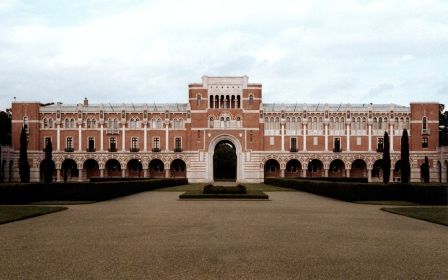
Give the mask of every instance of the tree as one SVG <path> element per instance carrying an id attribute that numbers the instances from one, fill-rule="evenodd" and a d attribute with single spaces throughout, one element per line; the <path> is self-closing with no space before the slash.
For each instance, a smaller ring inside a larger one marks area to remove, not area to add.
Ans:
<path id="1" fill-rule="evenodd" d="M 0 111 L 0 145 L 11 145 L 11 111 L 7 108 L 6 112 L 2 111 Z"/>
<path id="2" fill-rule="evenodd" d="M 405 183 L 409 183 L 410 179 L 410 171 L 409 150 L 409 142 L 407 129 L 404 129 L 403 132 L 401 139 L 401 168 L 400 166 L 401 172 L 401 182 Z"/>
<path id="3" fill-rule="evenodd" d="M 51 139 L 49 139 L 46 145 L 45 150 L 44 169 L 44 182 L 45 184 L 49 184 L 52 183 L 53 177 L 53 173 L 55 168 L 54 164 L 52 160 L 52 146 Z"/>
<path id="4" fill-rule="evenodd" d="M 439 119 L 439 146 L 448 146 L 448 111 L 443 112 L 443 111 L 445 107 L 443 104 L 440 104 Z"/>
<path id="5" fill-rule="evenodd" d="M 27 139 L 27 135 L 24 127 L 23 126 L 20 136 L 20 146 L 19 167 L 19 172 L 22 184 L 23 183 L 29 183 L 30 179 L 30 168 L 28 160 L 27 151 L 28 140 Z"/>
<path id="6" fill-rule="evenodd" d="M 423 165 L 422 164 L 422 168 L 423 178 L 425 183 L 429 183 L 430 177 L 430 170 L 428 157 L 425 156 L 425 161 Z"/>
<path id="7" fill-rule="evenodd" d="M 384 183 L 388 183 L 390 179 L 391 160 L 390 159 L 390 150 L 389 137 L 387 132 L 385 130 L 384 137 L 384 142 L 383 157 L 382 161 L 383 165 L 383 181 Z"/>

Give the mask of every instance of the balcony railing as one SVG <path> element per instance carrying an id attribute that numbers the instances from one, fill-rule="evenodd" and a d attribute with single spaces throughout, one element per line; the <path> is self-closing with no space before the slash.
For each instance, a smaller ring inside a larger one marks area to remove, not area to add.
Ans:
<path id="1" fill-rule="evenodd" d="M 107 129 L 106 132 L 106 134 L 111 135 L 118 135 L 119 133 L 119 129 Z"/>
<path id="2" fill-rule="evenodd" d="M 86 152 L 94 152 L 97 150 L 94 148 L 88 148 L 87 147 Z"/>
<path id="3" fill-rule="evenodd" d="M 174 152 L 182 152 L 183 150 L 184 149 L 177 147 L 179 148 L 174 148 Z"/>
<path id="4" fill-rule="evenodd" d="M 139 148 L 132 148 L 131 147 L 130 152 L 139 152 Z"/>
<path id="5" fill-rule="evenodd" d="M 298 149 L 295 147 L 291 147 L 290 150 L 290 152 L 298 152 Z"/>
<path id="6" fill-rule="evenodd" d="M 115 147 L 110 147 L 108 150 L 108 152 L 117 152 L 117 148 Z"/>
<path id="7" fill-rule="evenodd" d="M 152 148 L 152 152 L 160 152 L 160 148 Z"/>
<path id="8" fill-rule="evenodd" d="M 342 152 L 342 149 L 340 148 L 333 148 L 333 152 Z"/>
<path id="9" fill-rule="evenodd" d="M 65 148 L 65 152 L 74 152 L 74 148 L 72 147 L 68 147 L 70 148 Z"/>

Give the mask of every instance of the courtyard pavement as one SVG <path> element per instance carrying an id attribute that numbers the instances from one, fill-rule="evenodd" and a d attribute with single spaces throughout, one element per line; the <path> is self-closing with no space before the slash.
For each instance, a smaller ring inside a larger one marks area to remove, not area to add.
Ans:
<path id="1" fill-rule="evenodd" d="M 177 201 L 178 192 L 158 192 L 143 193 L 100 203 L 81 205 L 70 205 L 68 210 L 23 221 L 0 225 L 0 279 L 311 279 L 448 279 L 448 227 L 380 211 L 380 206 L 352 204 L 300 192 L 270 192 L 271 201 Z"/>

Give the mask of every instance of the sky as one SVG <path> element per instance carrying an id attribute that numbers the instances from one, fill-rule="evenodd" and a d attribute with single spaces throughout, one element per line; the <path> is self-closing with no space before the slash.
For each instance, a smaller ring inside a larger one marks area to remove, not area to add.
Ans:
<path id="1" fill-rule="evenodd" d="M 188 83 L 200 82 L 202 76 L 225 76 L 248 75 L 250 82 L 263 84 L 263 102 L 268 103 L 391 103 L 406 105 L 413 101 L 433 101 L 448 104 L 448 0 L 320 0 L 300 1 L 228 0 L 224 1 L 202 0 L 162 0 L 148 1 L 126 0 L 0 0 L 0 111 L 9 108 L 14 98 L 19 101 L 62 102 L 66 104 L 78 104 L 87 96 L 90 103 L 187 103 Z"/>

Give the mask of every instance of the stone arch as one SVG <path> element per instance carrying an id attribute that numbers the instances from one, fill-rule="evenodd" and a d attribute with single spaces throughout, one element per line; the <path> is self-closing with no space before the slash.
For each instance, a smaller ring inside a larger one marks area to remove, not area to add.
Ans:
<path id="1" fill-rule="evenodd" d="M 400 159 L 395 162 L 393 170 L 393 174 L 392 181 L 400 181 L 401 179 L 401 159 Z"/>
<path id="2" fill-rule="evenodd" d="M 240 181 L 243 177 L 242 166 L 242 148 L 241 144 L 237 138 L 233 136 L 225 134 L 221 134 L 212 139 L 208 147 L 208 166 L 207 175 L 208 181 L 213 182 L 213 176 L 214 172 L 213 167 L 213 158 L 216 146 L 222 141 L 228 141 L 234 145 L 236 154 L 236 181 Z"/>
<path id="3" fill-rule="evenodd" d="M 366 178 L 367 176 L 367 163 L 362 159 L 355 159 L 351 165 L 350 177 L 357 178 Z"/>
<path id="4" fill-rule="evenodd" d="M 170 165 L 170 174 L 172 178 L 185 178 L 186 176 L 186 164 L 182 159 L 178 158 L 172 161 Z"/>
<path id="5" fill-rule="evenodd" d="M 165 166 L 164 162 L 160 159 L 154 158 L 156 159 L 152 159 L 149 163 L 149 176 L 152 178 L 164 178 L 165 176 Z"/>
<path id="6" fill-rule="evenodd" d="M 45 166 L 47 162 L 45 159 L 40 162 L 39 167 L 40 182 L 44 182 L 45 170 Z M 55 164 L 53 160 L 52 161 L 51 159 L 49 164 L 52 165 L 53 169 L 53 182 L 56 181 L 57 173 L 56 165 Z"/>
<path id="7" fill-rule="evenodd" d="M 345 163 L 340 159 L 335 159 L 330 163 L 329 168 L 328 176 L 331 177 L 345 177 Z"/>
<path id="8" fill-rule="evenodd" d="M 313 159 L 308 162 L 307 173 L 307 177 L 322 177 L 323 173 L 323 164 L 321 160 L 317 159 Z"/>
<path id="9" fill-rule="evenodd" d="M 139 178 L 143 176 L 143 165 L 140 159 L 133 158 L 128 161 L 126 167 L 127 177 L 135 177 Z"/>
<path id="10" fill-rule="evenodd" d="M 372 181 L 380 181 L 380 183 L 383 179 L 383 160 L 381 159 L 377 159 L 373 164 L 371 172 L 371 175 Z"/>
<path id="11" fill-rule="evenodd" d="M 98 177 L 100 176 L 100 172 L 99 168 L 100 168 L 99 164 L 96 160 L 92 158 L 89 158 L 85 160 L 83 164 L 84 175 L 86 179 L 90 179 L 92 177 Z"/>
<path id="12" fill-rule="evenodd" d="M 266 161 L 264 165 L 264 177 L 267 178 L 273 178 L 280 177 L 280 163 L 275 159 L 270 159 Z"/>
<path id="13" fill-rule="evenodd" d="M 62 162 L 61 168 L 62 172 L 62 176 L 64 181 L 65 182 L 69 180 L 73 180 L 79 176 L 78 167 L 78 165 L 74 159 L 68 158 Z"/>
<path id="14" fill-rule="evenodd" d="M 107 160 L 105 164 L 105 176 L 108 177 L 121 177 L 121 163 L 116 159 L 112 159 L 114 158 Z"/>
<path id="15" fill-rule="evenodd" d="M 286 164 L 285 177 L 300 177 L 301 175 L 302 169 L 302 165 L 299 160 L 295 159 L 290 159 Z"/>

